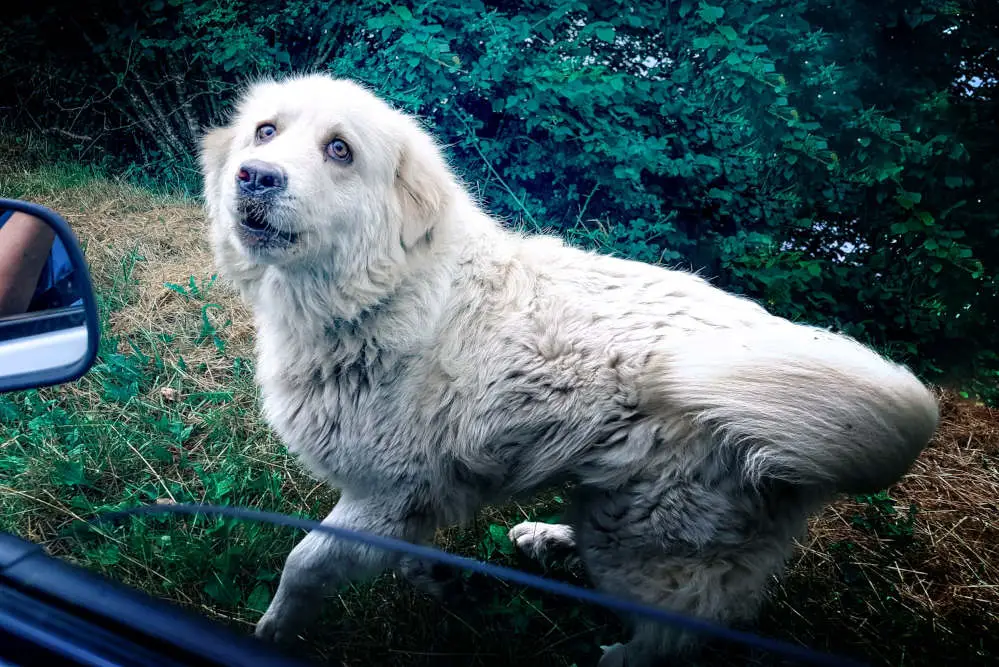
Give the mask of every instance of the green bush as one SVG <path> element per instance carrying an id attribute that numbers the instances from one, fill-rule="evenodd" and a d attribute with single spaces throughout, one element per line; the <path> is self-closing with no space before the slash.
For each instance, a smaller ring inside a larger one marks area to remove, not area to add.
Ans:
<path id="1" fill-rule="evenodd" d="M 576 243 L 637 259 L 700 269 L 722 286 L 752 295 L 780 315 L 841 329 L 881 347 L 935 381 L 959 384 L 994 400 L 997 393 L 997 194 L 999 187 L 996 83 L 999 11 L 993 4 L 962 0 L 900 0 L 677 2 L 493 1 L 420 3 L 295 1 L 279 2 L 107 0 L 59 10 L 41 7 L 20 11 L 0 26 L 0 76 L 16 105 L 8 127 L 40 129 L 66 142 L 65 156 L 133 174 L 137 180 L 197 189 L 194 149 L 202 127 L 221 121 L 241 84 L 256 77 L 319 69 L 361 80 L 399 106 L 418 114 L 448 148 L 453 164 L 488 207 L 518 226 L 561 233 Z"/>

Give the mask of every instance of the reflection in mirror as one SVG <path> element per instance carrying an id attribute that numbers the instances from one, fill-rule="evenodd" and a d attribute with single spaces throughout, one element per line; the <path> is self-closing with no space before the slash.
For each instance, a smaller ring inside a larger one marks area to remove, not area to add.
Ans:
<path id="1" fill-rule="evenodd" d="M 45 220 L 19 211 L 0 210 L 0 374 L 7 376 L 51 370 L 77 363 L 87 354 L 88 336 L 83 298 L 73 265 L 62 241 Z"/>

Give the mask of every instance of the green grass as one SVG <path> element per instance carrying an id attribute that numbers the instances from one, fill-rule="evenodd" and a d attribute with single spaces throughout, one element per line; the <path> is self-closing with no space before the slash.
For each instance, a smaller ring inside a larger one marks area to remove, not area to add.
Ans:
<path id="1" fill-rule="evenodd" d="M 302 533 L 269 525 L 206 517 L 143 517 L 97 531 L 78 531 L 79 523 L 101 513 L 149 502 L 200 502 L 235 505 L 321 518 L 336 500 L 336 491 L 312 479 L 296 465 L 258 416 L 250 331 L 236 299 L 214 277 L 197 239 L 177 237 L 197 233 L 198 212 L 189 201 L 146 192 L 75 166 L 31 170 L 7 170 L 0 180 L 4 192 L 45 203 L 68 215 L 86 244 L 99 294 L 104 333 L 99 361 L 90 373 L 72 385 L 0 396 L 0 527 L 40 543 L 56 555 L 249 632 L 275 590 L 282 562 Z M 601 646 L 622 639 L 622 628 L 610 613 L 478 577 L 465 577 L 463 596 L 444 605 L 430 600 L 388 575 L 351 585 L 328 602 L 321 623 L 307 634 L 306 654 L 333 665 L 595 665 Z M 961 618 L 943 623 L 899 600 L 891 580 L 871 574 L 920 556 L 912 534 L 919 515 L 898 514 L 888 496 L 865 498 L 843 538 L 800 560 L 764 612 L 759 631 L 826 650 L 858 652 L 885 664 L 984 664 L 996 642 L 979 628 L 995 628 Z M 528 507 L 485 508 L 472 524 L 441 533 L 439 543 L 448 550 L 584 584 L 579 574 L 556 562 L 547 569 L 517 557 L 504 535 L 507 527 L 525 518 L 552 518 L 563 510 L 560 496 L 551 491 Z M 706 656 L 704 664 L 744 663 L 748 656 L 719 648 Z M 889 537 L 876 553 L 877 564 L 853 542 Z M 778 664 L 765 656 L 752 655 L 753 664 Z"/>
<path id="2" fill-rule="evenodd" d="M 214 518 L 145 517 L 97 532 L 74 531 L 82 520 L 132 505 L 162 502 L 200 502 L 244 506 L 322 518 L 335 501 L 334 491 L 305 477 L 261 423 L 255 411 L 251 361 L 238 356 L 228 357 L 223 343 L 193 330 L 187 336 L 206 353 L 229 360 L 225 373 L 210 378 L 219 387 L 205 390 L 204 367 L 178 356 L 176 362 L 165 363 L 166 349 L 178 342 L 176 333 L 143 330 L 103 342 L 101 360 L 85 378 L 71 387 L 0 396 L 0 427 L 4 443 L 0 466 L 0 527 L 42 542 L 49 551 L 158 596 L 169 598 L 238 626 L 252 624 L 271 598 L 283 560 L 301 534 L 268 525 Z M 356 585 L 341 594 L 342 610 L 331 602 L 326 627 L 331 636 L 319 631 L 315 648 L 321 658 L 327 647 L 336 645 L 367 659 L 406 661 L 410 656 L 436 660 L 441 654 L 480 653 L 483 635 L 496 635 L 487 658 L 522 659 L 551 650 L 547 644 L 557 642 L 565 650 L 587 650 L 596 650 L 595 636 L 611 618 L 598 623 L 567 603 L 476 580 L 469 582 L 465 603 L 476 602 L 480 618 L 453 610 L 448 612 L 397 583 L 390 574 L 371 585 Z M 492 512 L 468 528 L 443 536 L 453 550 L 513 565 L 513 551 L 504 534 L 512 517 Z M 427 650 L 426 636 L 439 637 L 440 650 Z M 554 620 L 545 611 L 562 608 L 566 619 Z M 383 631 L 403 640 L 388 649 Z M 511 653 L 510 635 L 526 637 Z M 122 301 L 125 289 L 104 304 Z M 542 505 L 527 513 L 533 518 Z"/>
<path id="3" fill-rule="evenodd" d="M 100 181 L 100 173 L 92 167 L 76 164 L 59 163 L 30 169 L 12 169 L 0 176 L 0 189 L 6 198 L 21 199 L 29 199 L 73 188 L 84 187 Z"/>

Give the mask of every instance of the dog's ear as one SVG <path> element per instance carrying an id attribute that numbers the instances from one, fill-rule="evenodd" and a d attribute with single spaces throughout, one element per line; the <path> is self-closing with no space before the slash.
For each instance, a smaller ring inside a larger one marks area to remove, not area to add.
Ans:
<path id="1" fill-rule="evenodd" d="M 212 130 L 202 136 L 200 143 L 199 160 L 201 171 L 203 195 L 209 218 L 214 218 L 218 215 L 219 188 L 223 177 L 222 174 L 235 134 L 231 128 L 226 126 Z"/>
<path id="2" fill-rule="evenodd" d="M 234 134 L 230 127 L 221 127 L 212 130 L 203 135 L 200 142 L 199 158 L 202 170 L 202 174 L 205 179 L 210 178 L 221 170 L 225 163 Z"/>
<path id="3" fill-rule="evenodd" d="M 401 225 L 401 243 L 407 251 L 425 239 L 429 240 L 434 226 L 450 201 L 452 177 L 447 165 L 439 149 L 432 139 L 413 124 L 414 131 L 409 132 L 401 153 L 396 173 L 396 191 L 402 216 Z"/>

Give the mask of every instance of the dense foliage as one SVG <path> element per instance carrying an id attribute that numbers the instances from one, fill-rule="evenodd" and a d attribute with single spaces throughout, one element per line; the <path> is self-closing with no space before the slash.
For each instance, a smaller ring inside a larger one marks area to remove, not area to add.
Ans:
<path id="1" fill-rule="evenodd" d="M 727 287 L 755 296 L 781 315 L 837 327 L 886 348 L 934 380 L 957 382 L 996 399 L 999 368 L 997 269 L 999 265 L 999 126 L 999 7 L 991 0 L 778 0 L 626 2 L 475 0 L 428 3 L 194 0 L 102 0 L 57 9 L 37 5 L 9 13 L 0 28 L 0 83 L 8 92 L 6 128 L 46 132 L 65 143 L 66 157 L 99 163 L 154 182 L 197 187 L 192 157 L 201 128 L 222 119 L 240 84 L 255 77 L 318 69 L 362 80 L 395 103 L 422 116 L 449 151 L 454 165 L 493 211 L 530 228 L 557 231 L 580 243 L 645 261 L 693 266 Z"/>

